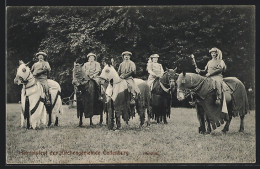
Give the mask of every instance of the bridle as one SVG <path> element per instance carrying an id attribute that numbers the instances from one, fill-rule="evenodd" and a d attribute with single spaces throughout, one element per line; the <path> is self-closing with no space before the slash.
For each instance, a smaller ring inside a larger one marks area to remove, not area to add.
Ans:
<path id="1" fill-rule="evenodd" d="M 166 77 L 169 83 L 169 84 L 161 82 L 161 80 L 162 78 L 159 79 L 159 82 L 164 91 L 170 91 L 170 89 L 171 89 L 175 86 L 177 85 L 172 86 L 171 84 L 174 83 L 175 84 L 176 83 L 175 80 L 170 78 L 169 73 L 167 70 L 164 74 L 168 77 Z M 169 85 L 169 88 L 164 87 L 167 85 Z"/>
<path id="2" fill-rule="evenodd" d="M 25 89 L 28 89 L 36 85 L 36 82 L 34 83 L 30 86 L 26 87 L 26 86 L 30 80 L 34 79 L 33 75 L 31 78 L 29 78 L 31 74 L 30 70 L 28 76 L 24 79 L 21 77 L 19 77 L 19 78 L 21 82 L 21 85 L 22 83 L 25 87 Z"/>
<path id="3" fill-rule="evenodd" d="M 181 92 L 184 93 L 184 98 L 185 100 L 188 96 L 192 96 L 191 97 L 193 101 L 193 96 L 195 95 L 202 85 L 207 78 L 207 77 L 201 81 L 195 88 L 191 89 L 181 89 L 177 88 L 177 93 Z M 189 81 L 191 81 L 191 85 L 193 85 L 193 80 L 192 76 L 190 76 L 191 80 Z M 186 83 L 185 79 L 183 79 L 181 83 Z"/>

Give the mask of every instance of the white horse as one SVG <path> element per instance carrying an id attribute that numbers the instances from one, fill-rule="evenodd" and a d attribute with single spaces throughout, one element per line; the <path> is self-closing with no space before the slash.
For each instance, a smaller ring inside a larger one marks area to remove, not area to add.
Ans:
<path id="1" fill-rule="evenodd" d="M 114 116 L 116 119 L 117 128 L 120 128 L 121 126 L 120 120 L 120 116 L 122 116 L 123 120 L 128 124 L 129 119 L 134 116 L 134 111 L 135 113 L 134 107 L 130 106 L 130 96 L 128 87 L 127 82 L 125 79 L 121 79 L 118 74 L 117 72 L 112 65 L 106 65 L 102 71 L 100 77 L 102 79 L 109 81 L 113 80 L 113 85 L 109 84 L 106 90 L 107 100 L 109 102 L 112 100 L 113 107 L 114 111 L 108 111 L 108 129 L 112 129 L 114 125 Z M 135 83 L 138 87 L 140 90 L 140 94 L 137 96 L 136 101 L 135 108 L 140 118 L 140 127 L 142 127 L 145 121 L 145 114 L 147 114 L 148 120 L 146 125 L 150 125 L 150 99 L 151 97 L 150 92 L 151 94 L 150 89 L 146 82 L 141 79 L 138 79 L 134 78 Z"/>
<path id="2" fill-rule="evenodd" d="M 45 93 L 44 93 L 42 85 L 35 79 L 31 72 L 29 67 L 22 61 L 20 61 L 16 76 L 14 80 L 14 83 L 19 85 L 23 83 L 23 87 L 21 93 L 21 105 L 22 109 L 21 114 L 21 127 L 23 127 L 25 118 L 27 121 L 27 129 L 32 128 L 34 129 L 42 124 L 46 125 L 47 119 L 47 113 L 46 108 L 44 104 Z M 58 126 L 58 117 L 63 113 L 62 106 L 62 101 L 60 95 L 61 90 L 60 85 L 56 82 L 52 80 L 48 79 L 47 81 L 49 86 L 49 92 L 51 96 L 51 101 L 52 103 L 51 108 L 49 113 L 48 111 L 49 117 L 49 121 L 48 126 L 52 125 L 52 121 L 56 120 L 54 125 Z"/>

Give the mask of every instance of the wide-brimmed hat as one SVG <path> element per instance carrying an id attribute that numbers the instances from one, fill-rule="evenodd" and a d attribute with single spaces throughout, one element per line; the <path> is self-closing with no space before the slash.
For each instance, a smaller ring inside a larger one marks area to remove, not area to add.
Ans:
<path id="1" fill-rule="evenodd" d="M 128 51 L 123 52 L 121 55 L 124 56 L 126 54 L 128 54 L 132 56 L 132 53 Z"/>
<path id="2" fill-rule="evenodd" d="M 44 52 L 38 52 L 37 54 L 36 52 L 36 57 L 40 56 L 38 55 L 43 55 L 45 57 L 48 55 Z"/>
<path id="3" fill-rule="evenodd" d="M 89 53 L 87 56 L 88 59 L 90 56 L 94 56 L 96 59 L 96 54 L 92 53 Z"/>
<path id="4" fill-rule="evenodd" d="M 209 53 L 214 52 L 218 53 L 217 54 L 217 58 L 222 60 L 222 51 L 215 47 L 211 49 L 210 48 Z"/>
<path id="5" fill-rule="evenodd" d="M 213 52 L 217 52 L 218 50 L 218 49 L 214 47 L 214 48 L 211 49 L 210 48 L 209 53 Z"/>
<path id="6" fill-rule="evenodd" d="M 159 55 L 157 54 L 153 54 L 149 57 L 152 58 L 159 58 Z"/>

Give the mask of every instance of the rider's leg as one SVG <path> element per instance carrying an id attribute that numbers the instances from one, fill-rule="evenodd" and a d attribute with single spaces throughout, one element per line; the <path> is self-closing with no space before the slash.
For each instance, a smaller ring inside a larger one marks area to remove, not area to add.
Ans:
<path id="1" fill-rule="evenodd" d="M 216 90 L 216 97 L 217 95 L 216 100 L 216 104 L 221 104 L 222 92 L 222 88 L 221 90 L 222 86 L 221 88 L 221 82 L 217 80 L 215 81 L 216 87 L 217 92 Z"/>
<path id="2" fill-rule="evenodd" d="M 46 104 L 47 106 L 51 105 L 50 96 L 49 91 L 49 87 L 47 83 L 47 80 L 42 80 L 44 81 L 41 81 L 43 88 L 43 89 L 45 93 Z"/>
<path id="3" fill-rule="evenodd" d="M 98 100 L 103 100 L 103 98 L 101 94 L 101 84 L 100 86 L 99 82 L 97 78 L 94 78 L 95 81 L 97 86 Z"/>

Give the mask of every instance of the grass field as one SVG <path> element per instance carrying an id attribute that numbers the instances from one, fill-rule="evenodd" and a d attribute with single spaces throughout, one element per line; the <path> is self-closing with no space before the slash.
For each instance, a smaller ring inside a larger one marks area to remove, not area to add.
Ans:
<path id="1" fill-rule="evenodd" d="M 76 109 L 69 109 L 64 105 L 64 113 L 60 120 L 60 127 L 43 128 L 39 130 L 27 130 L 24 128 L 20 128 L 20 104 L 7 104 L 6 113 L 6 160 L 7 164 L 81 164 L 104 163 L 254 163 L 256 158 L 255 133 L 255 111 L 251 111 L 245 118 L 245 131 L 242 133 L 238 133 L 240 121 L 238 117 L 233 119 L 230 126 L 230 130 L 227 134 L 223 135 L 221 131 L 223 126 L 215 130 L 209 135 L 202 135 L 198 133 L 199 124 L 197 118 L 195 109 L 181 108 L 172 108 L 171 115 L 167 125 L 152 123 L 151 126 L 138 129 L 139 119 L 138 115 L 130 121 L 128 126 L 122 121 L 122 129 L 118 131 L 114 131 L 108 130 L 104 119 L 104 126 L 97 125 L 99 121 L 99 116 L 93 117 L 94 127 L 89 127 L 89 119 L 83 119 L 83 123 L 84 127 L 81 128 L 77 127 L 78 121 L 76 114 Z"/>

